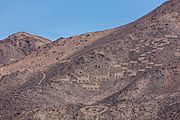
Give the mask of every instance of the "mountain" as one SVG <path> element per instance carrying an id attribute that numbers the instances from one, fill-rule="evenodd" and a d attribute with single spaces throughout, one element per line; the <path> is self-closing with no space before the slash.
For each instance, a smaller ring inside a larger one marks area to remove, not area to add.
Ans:
<path id="1" fill-rule="evenodd" d="M 51 42 L 50 41 L 50 40 L 38 36 L 32 35 L 28 33 L 23 32 L 20 32 L 16 33 L 3 40 L 0 41 L 0 65 L 8 64 L 18 60 L 23 57 L 27 55 L 36 50 L 37 50 L 37 48 L 44 45 Z"/>
<path id="2" fill-rule="evenodd" d="M 103 31 L 88 33 L 68 38 L 63 38 L 46 45 L 38 47 L 36 51 L 32 52 L 15 62 L 10 64 L 6 65 L 0 67 L 0 119 L 5 120 L 90 120 L 171 120 L 179 120 L 180 116 L 180 39 L 180 0 L 170 0 L 146 15 L 132 23 L 119 27 Z"/>

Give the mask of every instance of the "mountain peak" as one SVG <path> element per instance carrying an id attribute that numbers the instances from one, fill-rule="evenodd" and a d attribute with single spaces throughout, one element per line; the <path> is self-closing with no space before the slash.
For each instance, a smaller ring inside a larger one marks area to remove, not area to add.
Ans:
<path id="1" fill-rule="evenodd" d="M 12 35 L 28 35 L 26 36 L 30 35 L 30 33 L 24 32 L 20 31 L 22 32 L 17 32 Z"/>
<path id="2" fill-rule="evenodd" d="M 15 61 L 25 56 L 38 49 L 39 47 L 49 43 L 51 43 L 51 41 L 45 38 L 38 36 L 34 35 L 24 32 L 18 32 L 9 36 L 5 39 L 1 41 L 0 42 L 0 60 L 0 64 L 7 64 L 12 62 L 12 58 L 14 62 Z"/>
<path id="3" fill-rule="evenodd" d="M 18 32 L 16 33 L 15 33 L 9 36 L 8 38 L 11 39 L 20 39 L 32 36 L 32 35 L 26 32 Z"/>
<path id="4" fill-rule="evenodd" d="M 16 40 L 20 41 L 21 40 L 27 40 L 25 41 L 30 40 L 28 41 L 35 40 L 40 40 L 46 42 L 50 41 L 49 42 L 51 41 L 49 39 L 34 35 L 31 34 L 26 32 L 18 32 L 16 33 L 15 33 L 9 36 L 7 39 Z"/>

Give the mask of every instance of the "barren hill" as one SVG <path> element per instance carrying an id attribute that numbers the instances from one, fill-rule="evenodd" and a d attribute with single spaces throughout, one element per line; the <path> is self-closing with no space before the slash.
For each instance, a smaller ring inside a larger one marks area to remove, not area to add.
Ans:
<path id="1" fill-rule="evenodd" d="M 0 65 L 11 63 L 18 60 L 19 59 L 27 55 L 36 50 L 37 50 L 37 48 L 48 43 L 50 43 L 50 40 L 38 36 L 32 35 L 28 33 L 23 32 L 19 32 L 17 33 L 16 33 L 3 40 L 0 41 Z"/>
<path id="2" fill-rule="evenodd" d="M 175 120 L 179 120 L 180 116 L 180 40 L 180 0 L 172 0 L 166 2 L 159 7 L 143 17 L 132 23 L 112 29 L 104 31 L 88 33 L 68 38 L 61 39 L 45 46 L 39 47 L 36 51 L 24 57 L 20 60 L 14 63 L 0 67 L 0 119 L 5 120 L 93 120 L 167 120 L 171 119 Z"/>

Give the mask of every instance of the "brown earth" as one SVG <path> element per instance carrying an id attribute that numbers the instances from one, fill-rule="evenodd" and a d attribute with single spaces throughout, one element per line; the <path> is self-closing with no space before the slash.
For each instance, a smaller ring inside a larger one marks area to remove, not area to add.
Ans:
<path id="1" fill-rule="evenodd" d="M 88 33 L 73 37 L 60 39 L 45 45 L 40 44 L 36 50 L 24 56 L 20 59 L 13 63 L 6 65 L 0 67 L 0 119 L 5 120 L 179 120 L 180 116 L 180 28 L 180 0 L 172 0 L 166 2 L 159 7 L 143 17 L 132 23 L 112 29 L 104 31 Z"/>
<path id="2" fill-rule="evenodd" d="M 20 59 L 29 54 L 38 49 L 38 47 L 42 46 L 48 43 L 50 43 L 50 40 L 38 36 L 32 35 L 28 33 L 23 32 L 19 32 L 14 34 L 9 36 L 9 37 L 5 39 L 0 41 L 0 66 L 4 66 L 3 65 L 15 62 Z"/>

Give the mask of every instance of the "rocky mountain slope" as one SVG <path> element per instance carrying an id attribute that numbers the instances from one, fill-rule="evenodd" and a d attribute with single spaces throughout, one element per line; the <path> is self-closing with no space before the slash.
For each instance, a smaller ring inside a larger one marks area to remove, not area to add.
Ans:
<path id="1" fill-rule="evenodd" d="M 33 35 L 23 32 L 20 32 L 16 33 L 3 40 L 0 41 L 0 65 L 2 65 L 14 62 L 27 55 L 36 50 L 37 50 L 37 48 L 48 43 L 50 43 L 50 39 L 49 41 L 48 39 Z"/>
<path id="2" fill-rule="evenodd" d="M 34 52 L 11 64 L 0 67 L 0 119 L 5 120 L 93 120 L 171 120 L 179 120 L 180 116 L 180 40 L 180 0 L 172 0 L 166 2 L 156 9 L 143 17 L 132 23 L 116 28 L 104 31 L 82 34 L 82 35 L 61 39 L 44 46 L 40 47 Z"/>

